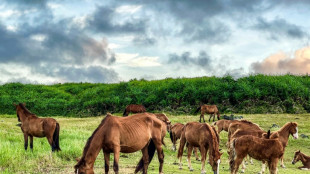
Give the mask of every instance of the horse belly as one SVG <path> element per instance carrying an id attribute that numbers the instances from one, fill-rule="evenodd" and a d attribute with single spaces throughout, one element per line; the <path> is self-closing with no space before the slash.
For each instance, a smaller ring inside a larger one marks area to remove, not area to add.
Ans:
<path id="1" fill-rule="evenodd" d="M 149 136 L 138 136 L 135 138 L 130 138 L 127 140 L 125 139 L 121 140 L 120 145 L 121 149 L 119 150 L 123 153 L 132 153 L 140 150 L 146 146 L 149 142 L 151 137 Z"/>

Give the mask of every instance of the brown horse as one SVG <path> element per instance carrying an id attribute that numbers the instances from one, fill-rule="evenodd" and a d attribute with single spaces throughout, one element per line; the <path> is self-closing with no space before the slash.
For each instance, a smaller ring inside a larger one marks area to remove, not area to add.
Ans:
<path id="1" fill-rule="evenodd" d="M 261 131 L 259 130 L 264 131 L 259 127 L 260 126 L 247 120 L 240 120 L 242 121 L 238 121 L 230 124 L 228 130 L 228 143 L 230 143 L 231 137 L 234 133 L 234 132 L 238 130 L 255 131 Z M 229 145 L 228 146 L 229 148 Z"/>
<path id="2" fill-rule="evenodd" d="M 301 161 L 303 165 L 303 166 L 298 167 L 298 169 L 305 170 L 309 170 L 310 168 L 310 156 L 305 155 L 304 153 L 300 152 L 300 150 L 298 151 L 296 151 L 293 159 L 292 162 L 293 165 L 299 161 Z"/>
<path id="3" fill-rule="evenodd" d="M 171 122 L 167 116 L 163 113 L 155 113 L 154 115 L 163 122 L 166 126 L 168 132 L 170 132 L 171 128 Z"/>
<path id="4" fill-rule="evenodd" d="M 277 164 L 284 152 L 284 149 L 281 142 L 277 139 L 264 139 L 249 135 L 246 135 L 232 140 L 232 142 L 230 145 L 230 150 L 231 152 L 229 157 L 231 174 L 236 174 L 240 165 L 244 158 L 248 155 L 255 159 L 262 161 L 267 161 L 270 173 L 271 174 L 276 174 L 277 172 Z"/>
<path id="5" fill-rule="evenodd" d="M 282 128 L 281 127 L 278 131 L 274 132 L 270 135 L 270 139 L 280 139 L 278 140 L 282 143 L 283 149 L 283 156 L 281 156 L 281 167 L 284 168 L 285 168 L 284 161 L 284 155 L 285 149 L 288 143 L 289 136 L 292 135 L 294 139 L 297 139 L 298 137 L 298 124 L 295 122 L 288 122 L 290 123 L 286 123 Z M 260 173 L 264 173 L 265 171 L 265 164 L 263 161 L 262 169 Z"/>
<path id="6" fill-rule="evenodd" d="M 142 105 L 135 104 L 131 104 L 127 106 L 126 107 L 124 111 L 123 116 L 128 116 L 130 112 L 131 113 L 142 113 L 146 112 L 146 108 Z"/>
<path id="7" fill-rule="evenodd" d="M 25 106 L 25 104 L 19 103 L 18 105 L 14 104 L 13 104 L 16 108 L 17 118 L 18 116 L 18 121 L 21 122 L 21 129 L 24 135 L 24 146 L 25 150 L 27 150 L 28 144 L 28 137 L 30 137 L 30 149 L 33 150 L 33 137 L 46 137 L 52 149 L 52 151 L 59 151 L 61 150 L 59 144 L 59 134 L 60 128 L 59 124 L 55 119 L 51 118 L 40 118 L 38 117 L 34 114 L 29 111 Z"/>
<path id="8" fill-rule="evenodd" d="M 210 114 L 209 123 L 211 119 L 211 117 L 213 117 L 213 121 L 214 123 L 215 115 L 216 114 L 219 121 L 220 119 L 220 114 L 216 105 L 209 105 L 203 104 L 205 105 L 201 105 L 200 108 L 199 106 L 195 112 L 196 114 L 200 109 L 201 113 L 199 122 L 201 122 L 201 118 L 203 118 L 204 123 L 205 121 L 204 116 L 205 112 L 206 114 Z"/>
<path id="9" fill-rule="evenodd" d="M 143 156 L 136 168 L 135 174 L 143 169 L 143 173 L 147 174 L 147 168 L 153 157 L 156 149 L 158 154 L 159 164 L 159 173 L 162 173 L 164 157 L 162 146 L 162 122 L 152 114 L 144 113 L 140 114 L 136 114 L 129 117 L 117 117 L 109 114 L 105 117 L 89 139 L 88 139 L 83 152 L 83 156 L 75 166 L 75 173 L 93 174 L 94 173 L 93 169 L 94 163 L 101 149 L 103 150 L 105 162 L 105 173 L 109 173 L 109 167 L 110 153 L 114 153 L 114 164 L 113 168 L 115 173 L 118 174 L 119 170 L 118 164 L 120 152 L 125 153 L 133 153 L 141 149 Z"/>
<path id="10" fill-rule="evenodd" d="M 224 130 L 224 131 L 228 132 L 229 125 L 232 123 L 240 122 L 237 120 L 219 120 L 213 123 L 213 125 L 217 127 L 217 132 L 219 133 Z"/>
<path id="11" fill-rule="evenodd" d="M 214 173 L 218 174 L 219 172 L 220 156 L 221 158 L 222 153 L 219 152 L 219 145 L 218 138 L 215 131 L 213 129 L 210 125 L 203 123 L 193 122 L 191 122 L 186 124 L 183 128 L 182 135 L 181 134 L 180 144 L 178 152 L 179 164 L 179 168 L 182 169 L 182 160 L 183 150 L 186 142 L 187 144 L 188 142 L 188 166 L 191 172 L 193 169 L 191 165 L 190 157 L 192 152 L 193 147 L 199 147 L 199 149 L 201 153 L 201 163 L 202 161 L 201 172 L 202 174 L 206 173 L 205 169 L 205 165 L 206 155 L 209 150 L 209 162 L 211 166 Z"/>

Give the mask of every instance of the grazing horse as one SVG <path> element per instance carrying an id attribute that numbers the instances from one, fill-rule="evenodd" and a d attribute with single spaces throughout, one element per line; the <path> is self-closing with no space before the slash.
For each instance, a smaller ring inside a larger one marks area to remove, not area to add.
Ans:
<path id="1" fill-rule="evenodd" d="M 201 169 L 201 173 L 204 174 L 206 173 L 205 168 L 205 162 L 207 153 L 209 150 L 209 162 L 211 166 L 214 173 L 217 174 L 219 173 L 220 156 L 221 158 L 222 153 L 219 152 L 219 147 L 218 136 L 216 135 L 216 131 L 209 125 L 204 123 L 192 122 L 186 124 L 183 128 L 182 135 L 181 134 L 180 144 L 178 152 L 179 164 L 179 168 L 182 169 L 182 160 L 183 150 L 186 142 L 187 144 L 188 142 L 188 166 L 191 172 L 193 169 L 191 165 L 190 157 L 192 152 L 193 147 L 199 147 L 201 154 L 201 160 L 202 164 Z"/>
<path id="2" fill-rule="evenodd" d="M 126 107 L 124 111 L 123 116 L 128 116 L 130 112 L 131 113 L 142 113 L 146 112 L 146 108 L 142 105 L 135 104 L 131 104 L 127 106 Z"/>
<path id="3" fill-rule="evenodd" d="M 276 174 L 277 172 L 277 164 L 284 152 L 284 149 L 281 142 L 277 139 L 264 139 L 249 135 L 246 135 L 241 137 L 233 139 L 230 145 L 230 151 L 231 153 L 229 154 L 230 166 L 231 174 L 236 174 L 240 165 L 244 158 L 248 155 L 255 159 L 262 161 L 267 161 L 270 173 L 271 174 Z"/>
<path id="4" fill-rule="evenodd" d="M 172 150 L 175 151 L 176 151 L 176 144 L 177 140 L 181 138 L 182 130 L 184 126 L 184 124 L 180 123 L 175 123 L 175 124 L 171 126 L 170 135 L 171 142 L 173 143 Z M 194 151 L 196 159 L 197 160 L 199 160 L 198 151 L 197 153 L 197 149 L 195 146 Z"/>
<path id="5" fill-rule="evenodd" d="M 34 114 L 29 111 L 25 106 L 25 104 L 20 103 L 17 105 L 18 104 L 13 104 L 16 108 L 17 118 L 18 116 L 18 121 L 21 122 L 21 129 L 24 134 L 24 146 L 25 150 L 27 150 L 28 144 L 28 137 L 30 137 L 30 149 L 33 150 L 33 137 L 46 137 L 52 149 L 52 151 L 59 151 L 61 150 L 59 144 L 59 134 L 60 128 L 59 124 L 55 119 L 51 118 L 40 118 L 38 117 Z"/>
<path id="6" fill-rule="evenodd" d="M 221 131 L 225 130 L 224 131 L 228 132 L 229 125 L 232 123 L 240 122 L 237 120 L 219 120 L 215 122 L 211 125 L 213 125 L 217 127 L 217 131 L 218 135 Z"/>
<path id="7" fill-rule="evenodd" d="M 310 156 L 305 155 L 304 153 L 300 152 L 300 150 L 298 151 L 296 151 L 293 159 L 292 162 L 293 165 L 299 161 L 301 161 L 303 165 L 303 166 L 298 167 L 298 169 L 305 170 L 309 170 L 310 168 Z"/>
<path id="8" fill-rule="evenodd" d="M 143 170 L 143 173 L 146 174 L 148 166 L 154 155 L 156 149 L 158 154 L 159 164 L 159 173 L 162 174 L 164 156 L 162 146 L 162 122 L 152 114 L 146 113 L 139 113 L 141 114 L 136 114 L 129 117 L 116 117 L 109 114 L 104 118 L 88 140 L 84 148 L 82 157 L 74 167 L 75 169 L 75 173 L 93 174 L 94 173 L 93 169 L 94 163 L 101 149 L 103 150 L 105 162 L 105 173 L 109 174 L 109 167 L 110 153 L 114 153 L 114 163 L 113 168 L 115 173 L 119 174 L 119 169 L 118 165 L 120 152 L 125 153 L 133 153 L 141 149 L 143 156 L 136 168 L 135 173 Z"/>
<path id="9" fill-rule="evenodd" d="M 230 142 L 231 138 L 231 137 L 234 133 L 235 131 L 240 130 L 252 131 L 256 131 L 263 130 L 259 127 L 260 126 L 247 120 L 240 120 L 242 121 L 238 121 L 230 124 L 228 130 L 228 143 Z"/>
<path id="10" fill-rule="evenodd" d="M 171 128 L 171 122 L 167 116 L 165 114 L 161 113 L 155 113 L 154 115 L 163 122 L 164 122 L 164 123 L 166 126 L 168 132 L 170 132 Z"/>
<path id="11" fill-rule="evenodd" d="M 213 121 L 214 123 L 215 115 L 216 114 L 219 121 L 220 119 L 220 114 L 216 105 L 209 105 L 203 104 L 205 105 L 201 105 L 200 108 L 199 106 L 195 112 L 196 114 L 200 109 L 201 113 L 199 122 L 201 122 L 201 118 L 203 118 L 204 123 L 205 121 L 204 116 L 205 112 L 206 114 L 210 114 L 209 123 L 211 119 L 211 117 L 213 117 Z"/>
<path id="12" fill-rule="evenodd" d="M 280 159 L 281 159 L 281 167 L 284 168 L 285 168 L 284 161 L 284 155 L 285 147 L 287 146 L 289 137 L 291 134 L 295 140 L 296 139 L 298 138 L 298 124 L 295 122 L 290 122 L 288 123 L 287 123 L 281 128 L 277 131 L 273 132 L 270 136 L 270 139 L 280 139 L 278 140 L 282 143 L 283 149 L 284 149 L 283 154 Z M 260 173 L 264 173 L 265 169 L 265 164 L 263 161 L 262 169 Z"/>

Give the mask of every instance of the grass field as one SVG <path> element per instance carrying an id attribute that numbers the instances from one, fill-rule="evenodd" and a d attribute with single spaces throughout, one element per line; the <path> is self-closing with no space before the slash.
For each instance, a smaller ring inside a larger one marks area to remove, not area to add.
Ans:
<path id="1" fill-rule="evenodd" d="M 83 148 L 88 138 L 99 124 L 103 117 L 77 118 L 54 117 L 60 124 L 60 144 L 62 152 L 52 153 L 49 144 L 45 138 L 34 138 L 34 147 L 33 152 L 24 150 L 23 146 L 24 142 L 22 133 L 20 127 L 16 127 L 17 121 L 16 115 L 0 115 L 0 173 L 73 173 L 73 167 L 76 163 L 75 158 L 81 156 Z M 272 124 L 276 124 L 281 127 L 287 122 L 293 121 L 298 123 L 299 135 L 304 134 L 310 136 L 310 123 L 308 120 L 310 114 L 301 114 L 295 115 L 289 114 L 261 115 L 258 114 L 254 115 L 243 115 L 244 118 L 259 124 L 265 130 L 269 130 Z M 296 141 L 290 136 L 288 146 L 285 152 L 285 164 L 287 168 L 279 168 L 279 174 L 302 173 L 307 173 L 296 168 L 302 165 L 300 161 L 294 165 L 290 164 L 294 155 L 294 151 L 299 149 L 303 152 L 310 155 L 310 148 L 309 150 L 310 139 L 304 139 L 300 137 Z M 187 167 L 186 157 L 183 157 L 183 170 L 178 170 L 178 165 L 174 164 L 177 160 L 177 153 L 171 150 L 171 143 L 168 133 L 165 139 L 166 147 L 164 147 L 165 158 L 164 165 L 164 174 L 181 173 L 200 173 L 201 162 L 195 161 L 192 155 L 192 162 L 194 171 L 190 172 Z M 121 154 L 120 163 L 120 173 L 133 173 L 135 166 L 141 157 L 141 151 L 131 154 Z M 228 158 L 226 148 L 227 132 L 222 132 L 220 136 L 220 147 L 224 153 L 221 158 L 220 173 L 229 173 Z M 172 123 L 180 122 L 183 123 L 199 120 L 199 116 L 175 116 L 167 114 Z M 104 173 L 104 167 L 103 153 L 100 153 L 95 164 L 95 173 Z M 257 173 L 260 169 L 261 163 L 255 160 L 253 165 L 247 165 L 246 173 Z M 148 173 L 158 173 L 158 163 L 157 156 L 155 156 L 149 167 Z M 212 173 L 211 168 L 209 164 L 205 164 L 207 173 Z M 272 132 L 280 128 L 273 128 Z"/>

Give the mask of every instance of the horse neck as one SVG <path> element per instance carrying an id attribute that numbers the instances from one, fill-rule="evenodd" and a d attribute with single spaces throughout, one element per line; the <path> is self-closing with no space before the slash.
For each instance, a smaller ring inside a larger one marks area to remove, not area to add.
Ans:
<path id="1" fill-rule="evenodd" d="M 310 157 L 302 153 L 300 153 L 301 159 L 300 159 L 303 164 L 308 163 L 306 162 L 310 160 Z"/>
<path id="2" fill-rule="evenodd" d="M 27 114 L 23 112 L 25 111 L 18 111 L 18 115 L 21 121 L 21 122 L 25 122 L 27 119 Z"/>
<path id="3" fill-rule="evenodd" d="M 287 142 L 290 134 L 289 131 L 289 129 L 291 125 L 289 123 L 288 125 L 284 125 L 279 131 L 276 132 L 279 134 L 280 138 L 281 139 L 286 142 Z"/>

